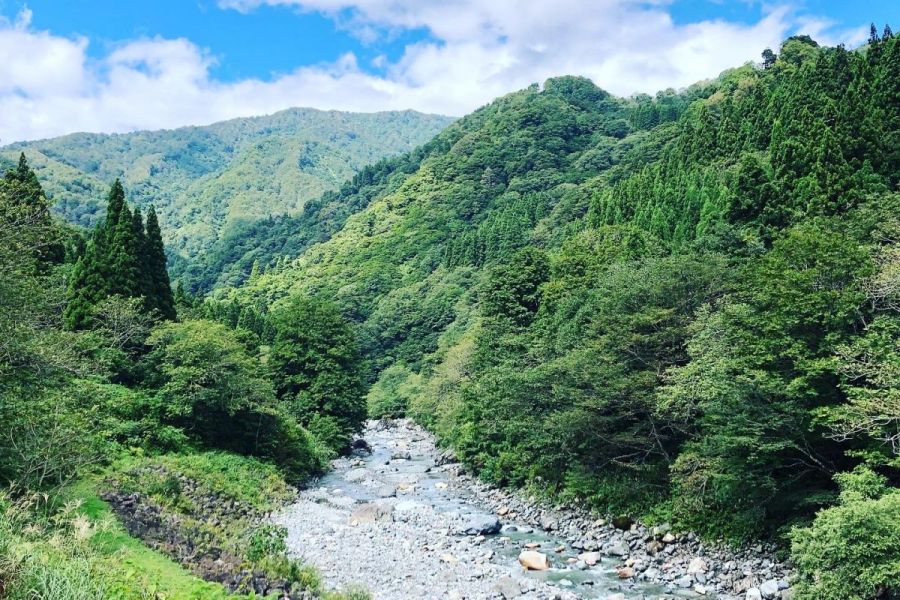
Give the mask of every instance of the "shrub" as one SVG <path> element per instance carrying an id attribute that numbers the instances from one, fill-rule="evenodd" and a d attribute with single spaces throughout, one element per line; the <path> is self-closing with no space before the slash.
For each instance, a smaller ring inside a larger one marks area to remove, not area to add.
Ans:
<path id="1" fill-rule="evenodd" d="M 842 489 L 840 505 L 819 512 L 811 526 L 803 528 L 795 528 L 792 533 L 792 555 L 797 567 L 798 576 L 795 589 L 796 600 L 871 600 L 889 597 L 900 592 L 900 490 L 893 489 L 886 492 L 884 479 L 864 467 L 836 478 Z"/>

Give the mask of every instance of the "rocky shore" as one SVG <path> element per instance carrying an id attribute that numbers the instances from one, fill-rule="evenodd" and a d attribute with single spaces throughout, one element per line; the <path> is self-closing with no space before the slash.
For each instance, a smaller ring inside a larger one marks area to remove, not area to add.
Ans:
<path id="1" fill-rule="evenodd" d="M 689 533 L 674 532 L 666 525 L 650 528 L 619 518 L 611 522 L 574 507 L 551 507 L 518 493 L 493 488 L 466 474 L 449 454 L 439 452 L 431 435 L 408 420 L 370 423 L 354 455 L 334 461 L 334 470 L 303 493 L 274 520 L 287 528 L 289 551 L 319 568 L 331 585 L 363 584 L 377 600 L 523 598 L 536 600 L 590 598 L 621 600 L 684 598 L 719 598 L 725 600 L 789 600 L 789 568 L 773 560 L 773 547 L 758 546 L 739 551 L 708 546 Z"/>

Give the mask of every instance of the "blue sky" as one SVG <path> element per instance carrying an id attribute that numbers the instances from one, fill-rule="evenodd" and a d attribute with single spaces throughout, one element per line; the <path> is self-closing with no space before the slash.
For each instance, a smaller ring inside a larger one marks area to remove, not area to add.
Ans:
<path id="1" fill-rule="evenodd" d="M 118 131 L 205 123 L 229 117 L 265 113 L 297 105 L 348 110 L 412 109 L 461 115 L 499 95 L 558 74 L 582 74 L 614 93 L 652 92 L 667 87 L 681 87 L 757 57 L 762 49 L 793 33 L 809 33 L 824 43 L 861 43 L 870 22 L 891 22 L 900 30 L 900 3 L 886 0 L 767 2 L 748 0 L 156 0 L 65 2 L 58 0 L 0 0 L 0 52 L 19 59 L 0 68 L 0 141 L 55 135 L 75 130 Z"/>

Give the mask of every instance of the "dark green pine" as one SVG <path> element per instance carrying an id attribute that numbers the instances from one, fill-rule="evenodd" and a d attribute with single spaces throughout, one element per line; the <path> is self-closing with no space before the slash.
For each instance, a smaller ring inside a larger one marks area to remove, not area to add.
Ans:
<path id="1" fill-rule="evenodd" d="M 145 247 L 144 252 L 147 268 L 150 293 L 147 297 L 152 297 L 153 306 L 163 319 L 174 320 L 176 316 L 175 303 L 167 268 L 167 259 L 155 208 L 151 205 L 147 213 Z"/>

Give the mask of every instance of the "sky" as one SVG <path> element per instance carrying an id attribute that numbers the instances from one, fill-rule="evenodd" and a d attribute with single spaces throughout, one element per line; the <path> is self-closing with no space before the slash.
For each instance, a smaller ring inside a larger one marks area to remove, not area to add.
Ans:
<path id="1" fill-rule="evenodd" d="M 504 94 L 560 74 L 584 75 L 608 91 L 621 95 L 684 87 L 751 60 L 790 35 L 807 33 L 823 44 L 857 46 L 867 39 L 870 21 L 900 29 L 900 4 L 894 0 L 463 0 L 23 0 L 0 0 L 0 144 L 57 136 L 78 131 L 117 132 L 206 124 L 230 118 L 266 114 L 294 106 L 369 112 L 406 109 L 460 116 Z"/>

